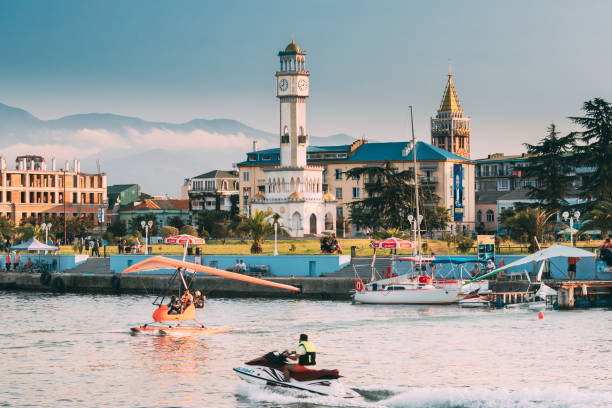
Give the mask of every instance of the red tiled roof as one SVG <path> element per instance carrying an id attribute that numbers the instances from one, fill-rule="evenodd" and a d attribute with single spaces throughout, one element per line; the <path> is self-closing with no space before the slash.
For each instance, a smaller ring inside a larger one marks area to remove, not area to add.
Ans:
<path id="1" fill-rule="evenodd" d="M 136 205 L 127 206 L 119 211 L 158 210 L 189 210 L 189 199 L 173 199 L 161 200 L 145 199 L 145 200 Z"/>

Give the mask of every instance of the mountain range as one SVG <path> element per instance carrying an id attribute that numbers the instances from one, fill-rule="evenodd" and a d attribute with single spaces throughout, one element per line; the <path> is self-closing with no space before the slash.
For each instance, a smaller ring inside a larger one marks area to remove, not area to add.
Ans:
<path id="1" fill-rule="evenodd" d="M 95 172 L 99 162 L 100 170 L 108 174 L 108 185 L 138 183 L 143 191 L 150 194 L 176 197 L 184 179 L 216 169 L 229 170 L 234 162 L 244 161 L 246 152 L 252 150 L 252 141 L 257 139 L 260 149 L 278 147 L 278 135 L 254 128 L 232 119 L 196 119 L 181 124 L 145 121 L 139 118 L 105 113 L 74 114 L 53 120 L 42 120 L 22 109 L 0 103 L 0 153 L 7 159 L 7 166 L 12 167 L 15 156 L 26 154 L 42 155 L 49 161 L 53 156 L 57 159 L 58 167 L 62 167 L 65 160 L 80 159 L 83 172 Z M 326 137 L 310 136 L 310 143 L 314 145 L 336 145 L 352 143 L 355 139 L 347 134 L 338 134 Z"/>

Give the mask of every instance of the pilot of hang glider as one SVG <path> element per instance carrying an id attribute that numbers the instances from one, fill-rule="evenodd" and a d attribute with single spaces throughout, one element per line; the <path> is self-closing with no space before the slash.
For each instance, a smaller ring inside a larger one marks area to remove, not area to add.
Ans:
<path id="1" fill-rule="evenodd" d="M 181 303 L 180 303 L 175 295 L 172 295 L 170 301 L 167 305 L 169 309 L 168 314 L 180 314 L 181 312 Z"/>
<path id="2" fill-rule="evenodd" d="M 188 289 L 185 289 L 185 291 L 181 299 L 181 313 L 189 306 L 193 303 L 193 296 Z"/>

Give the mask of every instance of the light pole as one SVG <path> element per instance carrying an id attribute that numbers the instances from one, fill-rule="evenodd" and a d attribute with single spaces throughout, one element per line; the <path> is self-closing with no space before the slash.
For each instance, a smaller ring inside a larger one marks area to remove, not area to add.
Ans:
<path id="1" fill-rule="evenodd" d="M 274 245 L 274 256 L 276 256 L 278 255 L 277 246 L 277 236 L 278 224 L 276 220 L 275 219 L 274 226 L 274 234 L 275 238 Z"/>
<path id="2" fill-rule="evenodd" d="M 48 245 L 48 233 L 52 226 L 52 224 L 50 223 L 42 223 L 41 226 L 45 231 L 45 244 Z"/>
<path id="3" fill-rule="evenodd" d="M 573 245 L 573 232 L 574 218 L 577 222 L 580 216 L 580 212 L 579 211 L 575 211 L 571 217 L 568 211 L 566 211 L 562 213 L 562 217 L 566 222 L 569 218 L 570 234 L 570 241 L 572 247 Z"/>
<path id="4" fill-rule="evenodd" d="M 423 220 L 423 216 L 419 214 L 417 217 L 418 217 L 418 226 L 416 220 L 414 216 L 411 214 L 407 217 L 412 227 L 413 231 L 413 242 L 415 242 L 416 243 L 414 247 L 413 254 L 416 255 L 419 249 L 418 246 L 419 243 L 417 243 L 417 229 L 420 229 L 420 224 Z"/>
<path id="5" fill-rule="evenodd" d="M 148 254 L 148 230 L 153 226 L 153 222 L 154 221 L 150 220 L 147 222 L 143 221 L 141 221 L 141 226 L 144 230 L 145 228 L 145 254 Z"/>

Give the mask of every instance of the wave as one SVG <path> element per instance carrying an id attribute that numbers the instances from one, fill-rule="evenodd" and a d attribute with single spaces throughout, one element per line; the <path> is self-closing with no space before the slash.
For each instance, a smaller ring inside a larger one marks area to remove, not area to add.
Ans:
<path id="1" fill-rule="evenodd" d="M 273 387 L 263 387 L 251 384 L 240 383 L 237 390 L 238 394 L 261 407 L 275 407 L 280 405 L 318 407 L 356 407 L 379 408 L 508 408 L 512 407 L 533 408 L 582 408 L 609 407 L 609 403 L 612 399 L 612 390 L 607 391 L 589 390 L 568 387 L 528 388 L 517 390 L 510 390 L 498 388 L 456 387 L 386 387 L 354 388 L 361 398 L 348 399 L 300 393 L 294 390 L 280 389 Z"/>

